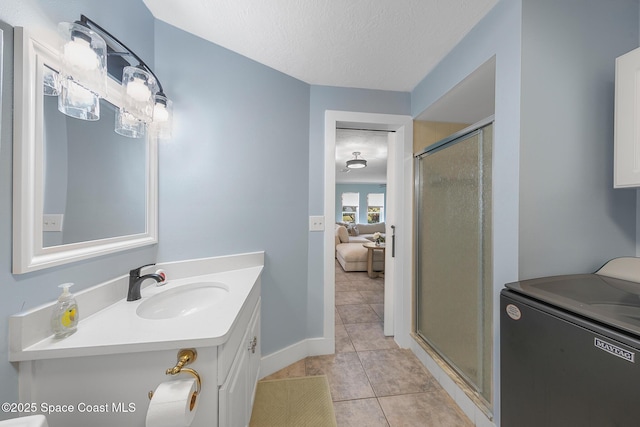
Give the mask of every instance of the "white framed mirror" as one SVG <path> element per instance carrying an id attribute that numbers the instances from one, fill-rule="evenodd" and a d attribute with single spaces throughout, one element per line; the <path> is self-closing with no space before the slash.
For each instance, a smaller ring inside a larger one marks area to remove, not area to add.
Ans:
<path id="1" fill-rule="evenodd" d="M 44 75 L 59 70 L 59 56 L 56 50 L 30 37 L 24 28 L 15 27 L 14 82 L 13 207 L 13 274 L 24 273 L 128 249 L 157 243 L 157 142 L 154 138 L 130 139 L 114 132 L 115 111 L 121 105 L 120 84 L 109 77 L 108 98 L 100 100 L 101 118 L 94 122 L 80 120 L 63 115 L 57 109 L 57 98 L 44 95 Z"/>

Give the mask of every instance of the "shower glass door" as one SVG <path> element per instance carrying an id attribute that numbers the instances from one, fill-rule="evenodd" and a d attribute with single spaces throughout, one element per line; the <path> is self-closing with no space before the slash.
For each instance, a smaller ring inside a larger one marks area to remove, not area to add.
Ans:
<path id="1" fill-rule="evenodd" d="M 418 178 L 416 182 L 417 212 L 416 333 L 447 362 L 487 403 L 491 403 L 491 351 L 492 345 L 491 290 L 492 286 L 491 203 L 492 123 L 470 132 L 434 145 L 416 158 Z"/>

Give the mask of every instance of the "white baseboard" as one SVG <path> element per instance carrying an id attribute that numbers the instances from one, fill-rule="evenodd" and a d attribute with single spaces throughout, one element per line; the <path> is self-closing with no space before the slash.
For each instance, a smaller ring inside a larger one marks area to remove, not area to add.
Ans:
<path id="1" fill-rule="evenodd" d="M 313 356 L 331 354 L 335 354 L 335 339 L 317 338 L 306 339 L 308 347 L 308 356 Z"/>
<path id="2" fill-rule="evenodd" d="M 268 376 L 292 364 L 309 356 L 313 356 L 331 354 L 335 353 L 335 339 L 317 338 L 313 338 L 300 341 L 290 346 L 261 358 L 261 364 L 260 369 L 262 378 Z"/>

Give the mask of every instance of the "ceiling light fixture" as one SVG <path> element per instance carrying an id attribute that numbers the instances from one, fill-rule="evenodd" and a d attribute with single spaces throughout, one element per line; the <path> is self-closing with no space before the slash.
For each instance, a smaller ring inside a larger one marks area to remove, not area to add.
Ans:
<path id="1" fill-rule="evenodd" d="M 161 84 L 157 77 L 142 59 L 106 30 L 82 14 L 80 20 L 73 23 L 61 23 L 59 27 L 64 39 L 62 64 L 59 81 L 59 110 L 70 116 L 86 120 L 99 120 L 99 97 L 106 97 L 107 74 L 122 84 L 123 101 L 116 118 L 115 131 L 122 135 L 134 138 L 143 137 L 149 127 L 152 136 L 167 138 L 171 136 L 172 113 L 172 103 L 165 95 Z M 46 81 L 47 93 L 55 94 L 54 83 Z M 132 63 L 124 57 L 131 57 L 136 61 Z"/>
<path id="2" fill-rule="evenodd" d="M 364 168 L 367 166 L 367 162 L 365 159 L 359 158 L 357 157 L 362 153 L 358 152 L 353 152 L 352 154 L 354 155 L 354 159 L 351 159 L 346 162 L 346 167 L 350 169 L 355 169 Z"/>

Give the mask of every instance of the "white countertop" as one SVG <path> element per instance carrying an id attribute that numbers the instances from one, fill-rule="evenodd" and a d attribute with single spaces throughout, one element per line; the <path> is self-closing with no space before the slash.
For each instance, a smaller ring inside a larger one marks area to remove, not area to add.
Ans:
<path id="1" fill-rule="evenodd" d="M 167 285 L 158 287 L 154 285 L 148 286 L 142 290 L 140 301 L 127 302 L 125 293 L 122 299 L 82 319 L 82 306 L 79 300 L 81 317 L 77 332 L 70 336 L 62 339 L 54 339 L 52 335 L 31 344 L 10 346 L 9 361 L 18 361 L 85 356 L 161 350 L 182 347 L 218 346 L 226 341 L 241 309 L 248 300 L 257 299 L 259 292 L 259 278 L 264 266 L 260 265 L 171 280 L 170 276 Z M 138 306 L 155 294 L 185 286 L 198 282 L 220 282 L 228 287 L 229 293 L 224 302 L 211 309 L 176 318 L 151 320 L 142 318 L 135 313 Z M 17 334 L 23 331 L 12 331 Z"/>

